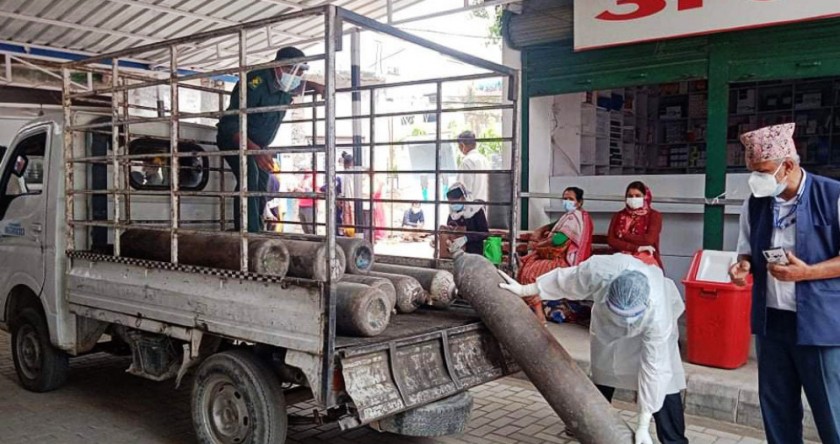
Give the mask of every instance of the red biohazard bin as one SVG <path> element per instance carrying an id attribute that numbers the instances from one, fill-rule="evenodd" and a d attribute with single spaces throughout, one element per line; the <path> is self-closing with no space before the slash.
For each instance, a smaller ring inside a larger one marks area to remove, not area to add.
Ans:
<path id="1" fill-rule="evenodd" d="M 733 252 L 701 250 L 694 255 L 687 277 L 683 281 L 686 291 L 687 355 L 687 360 L 695 364 L 726 369 L 735 369 L 747 363 L 751 339 L 750 320 L 751 294 L 752 284 L 751 277 L 746 286 L 740 287 L 732 283 L 728 276 L 728 269 L 737 259 L 737 255 Z"/>

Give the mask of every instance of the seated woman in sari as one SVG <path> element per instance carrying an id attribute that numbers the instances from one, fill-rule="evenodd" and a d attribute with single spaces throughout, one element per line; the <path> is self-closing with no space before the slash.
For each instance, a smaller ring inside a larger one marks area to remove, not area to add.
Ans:
<path id="1" fill-rule="evenodd" d="M 556 268 L 562 268 L 579 265 L 591 255 L 593 224 L 589 214 L 581 209 L 583 204 L 583 190 L 576 187 L 568 187 L 563 194 L 564 208 L 566 212 L 556 223 L 547 225 L 536 230 L 533 234 L 529 245 L 530 253 L 523 257 L 518 281 L 523 284 L 534 283 L 538 277 Z M 542 322 L 546 321 L 540 297 L 539 295 L 523 298 Z"/>
<path id="2" fill-rule="evenodd" d="M 652 192 L 644 183 L 638 181 L 628 184 L 625 195 L 625 208 L 616 213 L 611 220 L 608 232 L 608 243 L 615 251 L 631 255 L 650 265 L 656 265 L 662 268 L 662 264 L 659 247 L 662 224 L 662 214 L 651 207 L 652 199 Z"/>

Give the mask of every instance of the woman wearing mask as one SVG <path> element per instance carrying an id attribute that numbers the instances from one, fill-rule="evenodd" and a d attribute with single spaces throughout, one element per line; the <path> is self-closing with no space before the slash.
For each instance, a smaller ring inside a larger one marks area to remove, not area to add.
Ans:
<path id="1" fill-rule="evenodd" d="M 519 282 L 526 284 L 534 283 L 538 277 L 556 268 L 562 268 L 578 265 L 590 257 L 591 251 L 593 224 L 591 218 L 587 212 L 582 209 L 584 191 L 576 187 L 569 187 L 563 191 L 563 202 L 565 213 L 557 222 L 539 228 L 532 235 L 529 244 L 530 253 L 522 258 L 522 265 L 519 276 Z M 523 298 L 542 323 L 546 320 L 539 294 Z"/>
<path id="2" fill-rule="evenodd" d="M 652 194 L 649 188 L 643 182 L 637 181 L 629 184 L 625 194 L 625 208 L 614 215 L 611 221 L 608 233 L 608 244 L 616 251 L 632 255 L 649 264 L 657 265 L 662 268 L 659 245 L 662 222 L 661 213 L 651 208 Z"/>
<path id="3" fill-rule="evenodd" d="M 488 224 L 485 212 L 481 205 L 466 205 L 467 202 L 473 202 L 463 184 L 457 182 L 452 185 L 447 193 L 447 198 L 450 203 L 450 213 L 446 227 L 440 227 L 444 231 L 464 231 L 466 239 L 465 250 L 467 253 L 483 255 L 483 243 L 489 232 Z M 448 248 L 448 245 L 442 245 L 441 248 Z"/>

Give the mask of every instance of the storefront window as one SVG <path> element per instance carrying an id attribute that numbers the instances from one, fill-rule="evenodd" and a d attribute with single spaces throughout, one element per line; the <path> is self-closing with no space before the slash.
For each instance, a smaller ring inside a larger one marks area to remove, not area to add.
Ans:
<path id="1" fill-rule="evenodd" d="M 554 173 L 558 175 L 576 175 L 583 176 L 703 173 L 706 163 L 707 105 L 707 81 L 697 80 L 665 84 L 568 94 L 555 97 L 554 116 L 555 126 L 552 134 Z"/>
<path id="2" fill-rule="evenodd" d="M 803 166 L 818 173 L 834 177 L 840 176 L 840 114 L 840 78 L 817 78 L 731 84 L 727 144 L 728 164 L 730 171 L 745 170 L 743 148 L 737 137 L 742 133 L 768 125 L 792 122 L 796 123 L 795 141 Z"/>

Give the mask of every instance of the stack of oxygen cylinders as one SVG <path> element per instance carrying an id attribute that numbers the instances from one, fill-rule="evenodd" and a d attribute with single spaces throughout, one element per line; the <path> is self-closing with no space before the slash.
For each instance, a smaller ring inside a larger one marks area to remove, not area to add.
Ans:
<path id="1" fill-rule="evenodd" d="M 364 239 L 337 237 L 335 253 L 339 266 L 332 270 L 332 280 L 335 284 L 336 308 L 336 330 L 339 335 L 359 337 L 374 337 L 385 331 L 394 315 L 411 313 L 424 306 L 440 309 L 449 309 L 457 294 L 453 275 L 449 271 L 397 265 L 376 264 L 372 245 Z M 248 258 L 249 271 L 281 279 L 287 276 L 322 281 L 326 281 L 328 270 L 326 263 L 327 249 L 323 238 L 299 239 L 282 238 L 249 239 Z M 179 260 L 182 264 L 234 270 L 238 270 L 240 263 L 240 238 L 207 234 L 179 234 Z M 125 231 L 120 238 L 122 256 L 162 262 L 170 262 L 170 233 L 166 231 L 131 229 Z"/>

